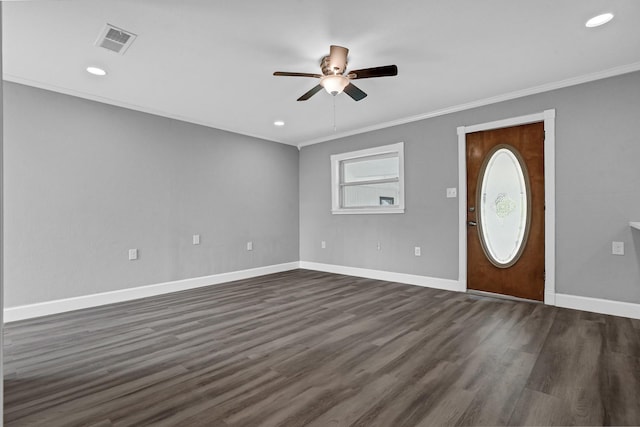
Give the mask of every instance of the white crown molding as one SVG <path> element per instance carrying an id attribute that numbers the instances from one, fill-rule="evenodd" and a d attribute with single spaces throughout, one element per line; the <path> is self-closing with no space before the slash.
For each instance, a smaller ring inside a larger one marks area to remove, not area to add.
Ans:
<path id="1" fill-rule="evenodd" d="M 189 123 L 228 132 L 242 135 L 267 141 L 279 143 L 286 145 L 298 146 L 294 143 L 288 143 L 284 141 L 276 140 L 263 136 L 225 128 L 215 124 L 171 113 L 164 111 L 124 102 L 110 98 L 58 86 L 33 80 L 10 74 L 4 72 L 3 79 L 9 82 L 21 84 L 76 97 L 132 110 Z"/>
<path id="2" fill-rule="evenodd" d="M 300 263 L 292 262 L 212 275 L 131 288 L 112 291 L 32 304 L 6 308 L 4 310 L 4 319 L 5 323 L 93 307 L 160 295 L 168 293 L 192 289 L 256 277 L 269 274 L 298 269 Z"/>
<path id="3" fill-rule="evenodd" d="M 335 133 L 331 135 L 302 142 L 298 144 L 299 148 L 346 137 L 405 124 L 453 113 L 480 107 L 501 102 L 563 88 L 603 79 L 633 72 L 640 70 L 640 62 L 633 63 L 571 78 L 549 83 L 499 95 L 449 107 L 417 115 L 386 122 L 378 123 L 374 125 L 343 132 Z"/>
<path id="4" fill-rule="evenodd" d="M 3 73 L 4 80 L 38 88 L 133 110 L 203 126 L 273 142 L 295 146 L 299 149 L 303 147 L 355 135 L 400 125 L 492 104 L 589 82 L 619 75 L 640 71 L 640 61 L 625 65 L 545 84 L 525 89 L 474 101 L 399 119 L 380 123 L 305 141 L 296 144 L 263 136 L 220 127 L 215 124 L 134 104 L 130 104 L 109 98 L 57 86 L 24 78 L 7 73 Z"/>
<path id="5" fill-rule="evenodd" d="M 640 319 L 640 304 L 595 298 L 556 293 L 555 298 L 556 306 L 561 307 L 597 313 L 625 317 L 629 318 Z"/>
<path id="6" fill-rule="evenodd" d="M 367 278 L 378 280 L 389 281 L 419 286 L 459 292 L 464 292 L 465 288 L 456 280 L 438 278 L 416 275 L 353 267 L 305 261 L 299 261 L 300 269 L 305 269 L 331 273 Z"/>

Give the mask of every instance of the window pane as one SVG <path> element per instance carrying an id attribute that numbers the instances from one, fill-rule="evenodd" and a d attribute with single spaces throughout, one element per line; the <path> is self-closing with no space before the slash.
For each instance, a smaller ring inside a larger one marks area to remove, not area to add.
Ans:
<path id="1" fill-rule="evenodd" d="M 342 207 L 346 208 L 353 207 L 391 206 L 398 206 L 399 198 L 399 182 L 391 182 L 389 183 L 383 183 L 359 185 L 345 186 L 342 189 Z"/>
<path id="2" fill-rule="evenodd" d="M 527 194 L 529 190 L 521 162 L 510 147 L 499 149 L 493 153 L 481 174 L 481 197 L 478 201 L 479 209 L 479 222 L 481 242 L 486 254 L 491 262 L 498 267 L 504 267 L 512 265 L 520 257 L 528 232 L 528 199 Z"/>
<path id="3" fill-rule="evenodd" d="M 343 182 L 347 183 L 394 178 L 399 177 L 399 159 L 397 155 L 392 157 L 388 156 L 380 156 L 347 161 L 342 162 L 343 172 Z"/>

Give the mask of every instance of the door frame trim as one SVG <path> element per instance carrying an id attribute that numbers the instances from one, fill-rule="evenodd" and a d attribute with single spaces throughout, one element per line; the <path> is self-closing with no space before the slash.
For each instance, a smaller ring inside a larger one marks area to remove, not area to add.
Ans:
<path id="1" fill-rule="evenodd" d="M 545 279 L 544 304 L 551 305 L 556 305 L 555 274 L 555 140 L 555 122 L 556 112 L 554 108 L 537 113 L 467 126 L 457 127 L 458 144 L 459 232 L 459 267 L 458 280 L 461 286 L 467 291 L 467 241 L 466 208 L 467 199 L 466 154 L 466 134 L 474 132 L 504 128 L 538 122 L 544 122 L 545 139 L 544 144 L 545 212 Z"/>

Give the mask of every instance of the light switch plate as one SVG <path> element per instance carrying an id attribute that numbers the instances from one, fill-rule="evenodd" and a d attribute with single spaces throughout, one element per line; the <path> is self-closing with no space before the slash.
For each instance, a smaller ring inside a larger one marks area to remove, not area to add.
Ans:
<path id="1" fill-rule="evenodd" d="M 248 251 L 252 251 L 253 249 L 253 243 L 252 241 L 248 241 L 246 246 L 247 250 Z"/>
<path id="2" fill-rule="evenodd" d="M 321 241 L 321 248 L 324 249 L 326 248 L 326 241 Z"/>
<path id="3" fill-rule="evenodd" d="M 200 235 L 198 234 L 194 234 L 193 237 L 193 245 L 199 245 L 200 243 Z"/>
<path id="4" fill-rule="evenodd" d="M 137 260 L 138 258 L 138 250 L 136 249 L 129 249 L 128 254 L 129 261 L 130 260 Z"/>
<path id="5" fill-rule="evenodd" d="M 416 246 L 415 248 L 414 246 L 414 255 L 417 256 L 421 256 L 421 247 Z"/>

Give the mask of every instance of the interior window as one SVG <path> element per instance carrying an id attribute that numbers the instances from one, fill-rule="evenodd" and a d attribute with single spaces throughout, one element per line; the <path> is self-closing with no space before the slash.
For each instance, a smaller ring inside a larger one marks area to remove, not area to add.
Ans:
<path id="1" fill-rule="evenodd" d="M 333 213 L 402 213 L 404 209 L 403 160 L 403 143 L 395 144 L 331 156 L 332 164 L 332 183 Z"/>

